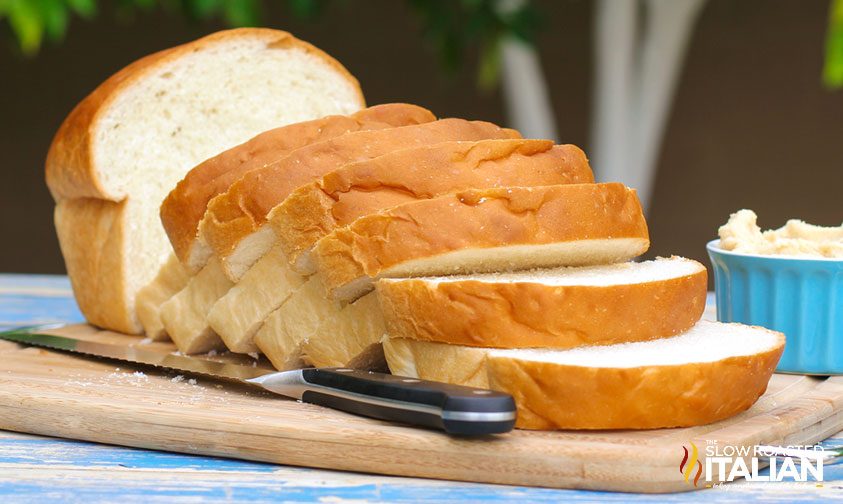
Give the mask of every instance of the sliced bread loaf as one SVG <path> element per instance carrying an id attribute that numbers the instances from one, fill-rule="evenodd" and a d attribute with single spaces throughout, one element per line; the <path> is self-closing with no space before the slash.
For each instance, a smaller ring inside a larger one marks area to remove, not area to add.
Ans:
<path id="1" fill-rule="evenodd" d="M 248 173 L 234 184 L 224 193 L 211 200 L 199 230 L 221 261 L 230 280 L 238 281 L 248 269 L 270 249 L 276 240 L 271 226 L 265 226 L 268 213 L 285 199 L 293 190 L 349 163 L 373 158 L 399 149 L 433 144 L 445 141 L 460 140 L 472 141 L 493 138 L 519 138 L 518 132 L 500 128 L 490 123 L 457 119 L 445 119 L 425 124 L 374 131 L 354 132 L 299 149 L 278 162 Z"/>
<path id="2" fill-rule="evenodd" d="M 377 292 L 390 336 L 472 346 L 506 348 L 546 347 L 562 349 L 588 345 L 605 345 L 667 337 L 686 331 L 700 319 L 705 306 L 707 285 L 707 269 L 696 261 L 676 257 L 637 263 L 633 262 L 608 265 L 534 270 L 511 273 L 405 279 L 382 279 L 377 282 Z"/>
<path id="3" fill-rule="evenodd" d="M 110 77 L 72 111 L 53 139 L 46 163 L 46 181 L 56 202 L 55 220 L 59 240 L 78 305 L 88 320 L 95 325 L 127 333 L 139 333 L 143 329 L 135 311 L 135 294 L 152 280 L 172 250 L 157 214 L 163 197 L 187 171 L 205 159 L 273 127 L 332 114 L 350 114 L 365 105 L 357 82 L 340 64 L 316 48 L 284 32 L 265 29 L 239 29 L 219 33 L 141 59 Z"/>
<path id="4" fill-rule="evenodd" d="M 394 152 L 368 161 L 348 165 L 296 190 L 269 214 L 269 222 L 294 269 L 304 274 L 314 273 L 316 267 L 310 259 L 310 250 L 317 241 L 335 229 L 349 224 L 360 217 L 372 214 L 382 209 L 455 191 L 506 186 L 530 186 L 594 182 L 586 155 L 574 145 L 557 145 L 545 140 L 510 139 L 473 142 L 452 142 Z"/>
<path id="5" fill-rule="evenodd" d="M 574 146 L 553 146 L 551 142 L 539 140 L 506 139 L 472 142 L 456 141 L 398 150 L 370 160 L 352 163 L 326 175 L 320 181 L 302 186 L 270 213 L 270 220 L 275 216 L 277 241 L 273 250 L 282 247 L 282 253 L 269 253 L 256 262 L 238 283 L 237 287 L 215 304 L 209 314 L 209 323 L 232 351 L 253 351 L 252 338 L 266 316 L 281 305 L 292 293 L 287 287 L 295 287 L 293 283 L 281 280 L 292 276 L 284 243 L 311 244 L 337 227 L 345 225 L 357 218 L 397 204 L 424 199 L 454 191 L 515 184 L 526 186 L 589 182 L 592 176 L 587 160 L 581 150 Z M 334 210 L 329 209 L 328 202 L 335 202 Z M 315 187 L 330 188 L 328 193 Z M 302 274 L 314 273 L 309 269 Z"/>
<path id="6" fill-rule="evenodd" d="M 440 274 L 505 271 L 565 265 L 604 264 L 628 260 L 645 252 L 649 246 L 648 229 L 635 191 L 618 183 L 500 188 L 466 191 L 402 205 L 358 219 L 348 226 L 336 230 L 318 242 L 314 249 L 314 258 L 331 298 L 344 301 L 354 300 L 372 289 L 374 280 L 384 277 L 407 277 Z"/>
<path id="7" fill-rule="evenodd" d="M 199 239 L 199 224 L 211 199 L 225 191 L 246 173 L 277 161 L 296 149 L 350 132 L 364 130 L 372 130 L 430 122 L 436 119 L 432 113 L 418 106 L 406 104 L 386 104 L 367 108 L 348 116 L 334 115 L 284 126 L 261 133 L 248 141 L 204 161 L 188 172 L 164 200 L 160 209 L 161 221 L 178 257 L 191 272 L 195 273 L 206 263 L 212 251 L 208 245 Z"/>
<path id="8" fill-rule="evenodd" d="M 758 327 L 701 321 L 687 332 L 670 338 L 616 345 L 585 347 L 561 351 L 533 349 L 490 349 L 404 339 L 384 340 L 385 357 L 393 374 L 494 389 L 514 395 L 518 410 L 517 427 L 527 429 L 649 429 L 702 425 L 729 417 L 747 409 L 763 394 L 784 348 L 785 335 Z"/>

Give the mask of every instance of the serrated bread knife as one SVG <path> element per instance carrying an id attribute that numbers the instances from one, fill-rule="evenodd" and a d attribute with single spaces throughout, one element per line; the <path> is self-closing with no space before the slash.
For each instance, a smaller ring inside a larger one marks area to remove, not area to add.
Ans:
<path id="1" fill-rule="evenodd" d="M 515 422 L 516 412 L 513 398 L 506 394 L 488 390 L 344 368 L 309 368 L 278 372 L 243 365 L 213 361 L 174 353 L 168 353 L 132 346 L 90 341 L 76 338 L 42 333 L 57 326 L 35 326 L 0 332 L 0 339 L 36 346 L 205 375 L 250 384 L 287 397 L 359 415 L 444 430 L 448 434 L 465 435 L 480 435 L 510 432 Z"/>

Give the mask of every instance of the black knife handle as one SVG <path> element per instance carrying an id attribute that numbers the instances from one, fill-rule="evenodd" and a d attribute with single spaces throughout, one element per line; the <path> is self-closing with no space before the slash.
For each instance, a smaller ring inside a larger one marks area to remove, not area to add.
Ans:
<path id="1" fill-rule="evenodd" d="M 299 398 L 303 401 L 364 416 L 440 429 L 450 434 L 465 435 L 479 435 L 505 433 L 513 428 L 516 416 L 516 410 L 513 398 L 507 394 L 488 390 L 365 371 L 360 371 L 344 368 L 307 368 L 301 370 L 276 373 L 251 381 L 278 393 Z"/>

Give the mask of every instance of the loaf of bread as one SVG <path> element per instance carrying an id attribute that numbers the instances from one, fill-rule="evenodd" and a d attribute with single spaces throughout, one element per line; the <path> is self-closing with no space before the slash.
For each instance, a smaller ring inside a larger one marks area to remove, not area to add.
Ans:
<path id="1" fill-rule="evenodd" d="M 691 426 L 716 421 L 745 410 L 763 393 L 785 345 L 783 334 L 743 325 L 699 322 L 706 299 L 706 270 L 700 263 L 677 257 L 629 263 L 649 248 L 648 229 L 635 191 L 619 183 L 595 183 L 585 154 L 575 146 L 522 138 L 518 132 L 480 121 L 437 119 L 429 110 L 403 103 L 366 108 L 357 82 L 333 58 L 283 32 L 245 28 L 224 32 L 137 61 L 108 80 L 73 111 L 56 135 L 47 160 L 47 180 L 57 204 L 54 220 L 79 306 L 91 323 L 124 332 L 145 331 L 153 340 L 170 336 L 182 353 L 197 353 L 225 347 L 241 353 L 263 352 L 279 370 L 308 365 L 390 369 L 395 374 L 500 390 L 512 394 L 518 407 L 517 427 L 531 429 L 635 429 Z"/>
<path id="2" fill-rule="evenodd" d="M 527 349 L 491 349 L 405 339 L 389 339 L 384 342 L 384 351 L 391 371 L 398 375 L 494 389 L 512 394 L 518 409 L 516 427 L 527 429 L 647 429 L 695 426 L 722 420 L 747 409 L 762 395 L 783 351 L 785 340 L 783 334 L 757 327 L 701 321 L 687 332 L 670 338 L 616 345 L 583 347 L 567 350 Z"/>
<path id="3" fill-rule="evenodd" d="M 136 293 L 153 279 L 172 250 L 160 222 L 158 209 L 165 195 L 186 172 L 200 162 L 263 131 L 286 124 L 334 114 L 351 114 L 365 105 L 358 83 L 339 63 L 316 48 L 282 31 L 263 29 L 240 29 L 221 32 L 138 60 L 106 80 L 72 111 L 57 131 L 46 160 L 46 181 L 56 202 L 55 223 L 65 262 L 79 307 L 90 323 L 129 334 L 143 330 L 134 308 Z"/>

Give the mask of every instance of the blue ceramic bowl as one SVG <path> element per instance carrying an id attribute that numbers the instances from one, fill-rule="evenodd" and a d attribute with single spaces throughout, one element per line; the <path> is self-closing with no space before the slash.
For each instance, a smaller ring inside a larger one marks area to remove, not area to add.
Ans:
<path id="1" fill-rule="evenodd" d="M 737 322 L 765 327 L 785 333 L 786 339 L 785 350 L 776 370 L 782 372 L 825 375 L 843 373 L 843 259 L 805 258 L 744 254 L 719 249 L 719 239 L 707 243 L 708 254 L 713 264 L 718 321 Z"/>

